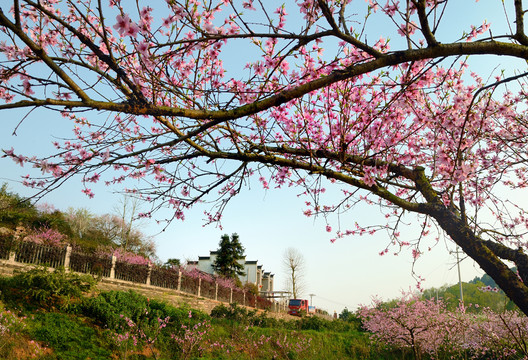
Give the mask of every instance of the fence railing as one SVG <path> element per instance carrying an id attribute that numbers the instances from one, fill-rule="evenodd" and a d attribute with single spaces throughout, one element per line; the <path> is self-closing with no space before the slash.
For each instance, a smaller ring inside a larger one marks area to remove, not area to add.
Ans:
<path id="1" fill-rule="evenodd" d="M 110 279 L 114 279 L 175 290 L 199 296 L 230 303 L 235 302 L 239 304 L 256 308 L 277 311 L 275 303 L 267 299 L 255 296 L 241 289 L 225 287 L 221 285 L 209 276 L 202 278 L 188 273 L 179 268 L 166 268 L 153 265 L 133 264 L 122 261 L 118 261 L 116 257 L 111 255 L 100 255 L 75 251 L 69 246 L 62 247 L 48 246 L 27 241 L 15 242 L 8 238 L 0 236 L 0 259 L 4 262 L 47 266 L 53 268 L 63 267 L 67 270 L 99 276 Z"/>

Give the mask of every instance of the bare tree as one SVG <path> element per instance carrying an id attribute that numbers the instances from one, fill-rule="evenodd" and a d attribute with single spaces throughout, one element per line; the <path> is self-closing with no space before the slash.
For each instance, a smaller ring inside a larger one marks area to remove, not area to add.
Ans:
<path id="1" fill-rule="evenodd" d="M 93 225 L 92 225 L 95 217 L 88 209 L 84 208 L 77 208 L 69 207 L 66 212 L 66 216 L 74 234 L 81 239 L 82 239 Z"/>
<path id="2" fill-rule="evenodd" d="M 127 195 L 123 195 L 118 204 L 114 208 L 114 213 L 121 219 L 119 232 L 120 243 L 119 244 L 125 251 L 128 250 L 131 245 L 130 243 L 133 236 L 133 233 L 137 233 L 139 224 L 137 223 L 139 203 L 138 199 L 131 197 Z"/>
<path id="3" fill-rule="evenodd" d="M 305 266 L 305 259 L 303 255 L 297 249 L 289 247 L 291 248 L 286 249 L 283 255 L 283 268 L 287 278 L 286 283 L 286 287 L 292 294 L 293 298 L 297 298 L 301 295 L 304 290 L 305 286 L 304 278 Z"/>

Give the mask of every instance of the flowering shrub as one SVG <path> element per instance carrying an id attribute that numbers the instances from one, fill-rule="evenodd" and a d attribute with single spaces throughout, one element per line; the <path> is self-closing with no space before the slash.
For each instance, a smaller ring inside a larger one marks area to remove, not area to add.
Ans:
<path id="1" fill-rule="evenodd" d="M 196 294 L 197 294 L 197 292 L 199 281 L 199 271 L 193 271 L 195 270 L 188 271 L 186 268 L 182 269 L 181 282 L 181 290 L 185 292 Z"/>
<path id="2" fill-rule="evenodd" d="M 271 333 L 264 333 L 257 327 L 250 325 L 241 326 L 240 324 L 234 326 L 231 330 L 232 332 L 229 338 L 223 341 L 210 342 L 209 347 L 213 354 L 219 357 L 225 354 L 244 354 L 243 358 L 256 359 L 299 359 L 304 358 L 303 354 L 306 354 L 310 350 L 312 343 L 312 339 L 304 334 L 295 331 L 287 332 L 283 332 L 279 331 Z M 306 358 L 313 358 L 309 356 Z"/>
<path id="3" fill-rule="evenodd" d="M 481 355 L 497 359 L 521 358 L 524 359 L 528 358 L 528 350 L 526 342 L 528 338 L 528 318 L 516 311 L 506 311 L 502 313 L 498 313 L 486 308 L 480 315 L 468 315 L 464 332 L 465 346 L 473 350 L 475 356 Z"/>
<path id="4" fill-rule="evenodd" d="M 15 334 L 19 331 L 23 329 L 25 326 L 21 319 L 20 319 L 14 314 L 8 310 L 2 310 L 0 313 L 0 350 L 7 345 L 4 339 L 7 339 L 8 335 Z"/>
<path id="5" fill-rule="evenodd" d="M 212 275 L 199 270 L 195 268 L 188 268 L 184 267 L 181 269 L 184 276 L 195 279 L 201 279 L 209 282 L 213 282 L 214 280 L 213 276 Z"/>
<path id="6" fill-rule="evenodd" d="M 117 261 L 124 262 L 129 263 L 127 264 L 144 265 L 148 265 L 152 263 L 151 260 L 141 255 L 139 255 L 129 251 L 125 251 L 120 248 L 118 248 L 113 251 L 113 255 L 116 257 Z"/>
<path id="7" fill-rule="evenodd" d="M 201 285 L 201 293 L 200 291 L 201 296 L 207 297 L 208 298 L 215 299 L 217 293 L 216 290 L 216 286 L 215 282 L 211 282 L 202 280 Z"/>
<path id="8" fill-rule="evenodd" d="M 373 307 L 360 307 L 358 314 L 362 320 L 364 328 L 372 333 L 374 338 L 393 347 L 411 350 L 415 359 L 421 359 L 423 355 L 427 354 L 436 359 L 441 355 L 457 357 L 464 356 L 473 359 L 487 358 L 500 359 L 507 359 L 528 358 L 528 350 L 525 342 L 528 337 L 528 318 L 515 311 L 509 311 L 498 313 L 486 308 L 480 314 L 468 313 L 462 305 L 455 311 L 447 311 L 443 302 L 434 299 L 422 300 L 415 296 L 407 296 L 400 299 L 392 308 L 375 299 Z"/>
<path id="9" fill-rule="evenodd" d="M 25 237 L 24 240 L 38 244 L 48 245 L 49 246 L 62 247 L 67 245 L 67 237 L 55 229 L 44 227 L 35 231 L 31 234 Z"/>
<path id="10" fill-rule="evenodd" d="M 446 320 L 443 303 L 432 300 L 421 300 L 414 296 L 409 296 L 401 299 L 394 307 L 388 308 L 384 308 L 383 304 L 379 300 L 375 300 L 373 308 L 362 307 L 358 313 L 362 318 L 365 329 L 372 332 L 376 338 L 388 344 L 402 348 L 410 347 L 417 359 L 421 353 L 436 353 L 440 347 L 445 336 L 443 325 Z"/>
<path id="11" fill-rule="evenodd" d="M 124 321 L 124 325 L 121 326 L 122 333 L 115 333 L 115 339 L 118 346 L 124 353 L 126 359 L 127 350 L 141 349 L 145 344 L 149 349 L 152 356 L 157 360 L 157 352 L 154 348 L 154 345 L 158 338 L 162 329 L 166 327 L 170 319 L 168 316 L 164 319 L 158 318 L 155 324 L 149 323 L 148 313 L 148 309 L 144 308 L 144 316 L 139 321 L 135 322 L 129 318 L 123 315 L 119 315 Z"/>
<path id="12" fill-rule="evenodd" d="M 237 287 L 235 280 L 233 278 L 223 277 L 218 277 L 217 276 L 216 281 L 219 285 L 219 287 L 221 287 L 229 289 L 233 289 Z"/>
<path id="13" fill-rule="evenodd" d="M 84 293 L 92 291 L 97 283 L 92 276 L 86 275 L 79 275 L 71 272 L 67 272 L 62 268 L 55 269 L 51 271 L 44 267 L 37 267 L 23 272 L 15 272 L 14 276 L 6 279 L 3 285 L 2 294 L 3 300 L 9 303 L 13 306 L 19 307 L 53 309 L 59 309 L 66 310 L 75 306 Z"/>
<path id="14" fill-rule="evenodd" d="M 218 285 L 218 296 L 217 294 L 218 300 L 226 302 L 231 302 L 231 296 L 232 288 L 228 287 L 224 287 L 220 282 Z"/>
<path id="15" fill-rule="evenodd" d="M 67 244 L 67 237 L 55 229 L 43 227 L 24 237 L 23 242 L 19 242 L 16 246 L 16 255 L 15 260 L 19 262 L 28 263 L 39 265 L 45 265 L 56 268 L 64 265 L 65 248 Z"/>
<path id="16" fill-rule="evenodd" d="M 240 288 L 233 278 L 217 277 L 194 268 L 175 267 L 169 268 L 153 265 L 151 260 L 135 253 L 109 247 L 100 247 L 94 252 L 86 252 L 77 245 L 73 245 L 69 259 L 69 269 L 76 272 L 106 277 L 110 277 L 113 264 L 113 257 L 115 257 L 114 275 L 116 279 L 146 284 L 150 273 L 150 284 L 154 286 L 177 289 L 180 284 L 180 291 L 197 294 L 200 280 L 201 281 L 200 296 L 257 307 L 261 309 L 270 309 L 273 303 L 268 300 L 258 297 L 256 287 L 250 287 Z M 29 236 L 25 240 L 16 244 L 15 261 L 30 264 L 43 265 L 56 268 L 65 266 L 66 255 L 65 236 L 53 229 L 44 229 Z M 8 258 L 11 247 L 8 237 L 0 237 L 0 257 Z M 179 273 L 181 271 L 181 278 L 179 283 Z"/>
<path id="17" fill-rule="evenodd" d="M 181 331 L 176 334 L 171 334 L 171 338 L 176 349 L 176 352 L 181 354 L 181 359 L 188 359 L 201 356 L 207 346 L 207 335 L 210 331 L 211 327 L 209 320 L 204 320 L 193 325 L 181 324 Z M 192 312 L 189 310 L 189 318 L 192 318 Z"/>
<path id="18" fill-rule="evenodd" d="M 102 258 L 107 258 L 112 255 L 116 257 L 115 270 L 115 278 L 117 279 L 141 283 L 146 283 L 149 272 L 149 267 L 152 262 L 147 258 L 129 251 L 125 251 L 120 248 L 114 249 L 107 247 L 101 247 L 97 249 L 96 254 Z"/>
<path id="19" fill-rule="evenodd" d="M 21 332 L 26 328 L 25 317 L 19 318 L 14 313 L 9 310 L 0 310 L 0 357 L 3 359 L 7 359 L 14 358 L 21 355 L 20 353 L 16 354 L 15 351 L 17 347 L 24 347 L 27 353 L 31 354 L 32 357 L 37 357 L 43 354 L 46 350 L 46 349 L 33 340 L 27 341 L 21 337 Z"/>

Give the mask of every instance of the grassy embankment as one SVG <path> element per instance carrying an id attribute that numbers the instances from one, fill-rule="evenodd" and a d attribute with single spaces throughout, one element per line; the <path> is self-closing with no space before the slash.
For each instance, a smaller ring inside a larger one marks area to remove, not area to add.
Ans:
<path id="1" fill-rule="evenodd" d="M 0 358 L 5 359 L 173 359 L 372 359 L 402 359 L 402 353 L 391 351 L 371 342 L 367 333 L 360 331 L 357 322 L 330 321 L 315 317 L 292 321 L 278 320 L 235 305 L 217 307 L 209 314 L 184 306 L 176 308 L 160 300 L 152 299 L 131 291 L 116 291 L 96 292 L 94 278 L 57 271 L 50 273 L 42 269 L 34 269 L 12 277 L 0 278 Z"/>

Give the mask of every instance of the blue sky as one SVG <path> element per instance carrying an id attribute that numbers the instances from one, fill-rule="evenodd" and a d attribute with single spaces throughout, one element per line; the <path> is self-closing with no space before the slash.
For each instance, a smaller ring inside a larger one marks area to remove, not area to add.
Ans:
<path id="1" fill-rule="evenodd" d="M 289 247 L 297 248 L 304 256 L 306 261 L 305 283 L 306 287 L 305 295 L 314 293 L 313 304 L 332 312 L 339 312 L 346 306 L 353 310 L 360 304 L 369 303 L 372 296 L 378 295 L 385 299 L 398 297 L 402 291 L 416 288 L 416 281 L 412 275 L 412 260 L 408 249 L 398 256 L 377 254 L 387 246 L 388 238 L 381 233 L 374 236 L 348 237 L 331 244 L 332 234 L 325 231 L 326 222 L 324 218 L 308 218 L 302 214 L 304 199 L 297 197 L 298 189 L 263 190 L 255 177 L 250 186 L 232 201 L 223 214 L 223 230 L 214 225 L 204 226 L 203 208 L 198 207 L 187 213 L 185 222 L 175 221 L 163 233 L 161 227 L 153 221 L 143 222 L 142 229 L 146 234 L 154 236 L 160 259 L 175 258 L 194 260 L 216 249 L 222 233 L 238 233 L 245 249 L 248 260 L 258 260 L 265 270 L 275 274 L 275 289 L 282 289 L 285 278 L 281 263 L 283 251 Z M 19 110 L 5 111 L 2 115 L 2 131 L 0 135 L 0 148 L 7 149 L 14 147 L 17 153 L 30 154 L 44 154 L 53 151 L 51 143 L 54 137 L 70 137 L 71 125 L 56 113 L 37 109 L 31 113 L 19 124 L 27 113 Z M 82 187 L 79 179 L 73 179 L 41 200 L 65 211 L 68 207 L 85 208 L 96 214 L 109 213 L 122 197 L 102 185 L 94 187 L 95 199 L 90 199 L 81 193 Z M 448 250 L 454 250 L 453 246 L 441 243 L 419 259 L 415 267 L 415 272 L 425 278 L 424 288 L 457 283 L 458 278 L 454 255 Z M 21 168 L 8 159 L 0 158 L 0 182 L 8 182 L 10 190 L 25 196 L 31 196 L 32 192 L 19 184 L 20 176 L 33 172 L 28 166 Z M 342 224 L 365 223 L 384 223 L 376 208 L 360 205 L 353 210 L 342 215 L 339 220 Z M 482 0 L 477 4 L 468 0 L 468 12 L 452 12 L 446 24 L 469 21 L 469 14 L 479 20 L 478 9 L 489 9 L 492 0 Z M 468 258 L 461 263 L 463 281 L 469 281 L 483 272 Z M 491 63 L 481 58 L 473 61 L 473 65 L 480 71 L 490 71 L 498 65 L 496 57 Z M 338 218 L 329 218 L 330 223 L 335 229 L 338 225 Z M 17 136 L 11 135 L 16 127 Z M 163 218 L 163 211 L 156 216 Z M 480 25 L 482 21 L 475 21 L 475 25 Z"/>

